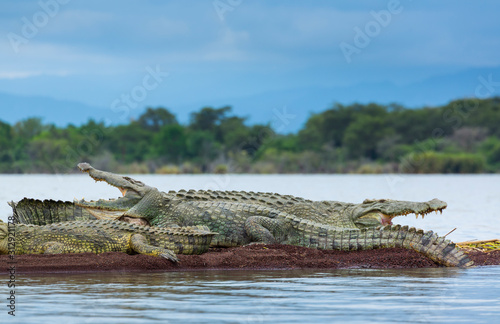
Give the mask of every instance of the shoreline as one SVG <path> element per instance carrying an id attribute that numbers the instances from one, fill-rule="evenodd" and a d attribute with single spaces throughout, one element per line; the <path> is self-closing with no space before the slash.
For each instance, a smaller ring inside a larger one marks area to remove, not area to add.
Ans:
<path id="1" fill-rule="evenodd" d="M 28 273 L 38 274 L 53 273 L 85 273 L 122 271 L 131 272 L 185 271 L 236 270 L 279 270 L 320 269 L 400 269 L 441 267 L 432 261 L 414 251 L 400 248 L 391 248 L 348 252 L 333 250 L 318 250 L 309 248 L 286 245 L 273 244 L 271 245 L 250 245 L 242 247 L 226 248 L 211 248 L 209 252 L 199 255 L 178 255 L 180 262 L 175 264 L 165 259 L 144 255 L 130 255 L 120 252 L 109 252 L 101 254 L 85 253 L 78 254 L 16 255 L 13 260 L 7 255 L 0 255 L 0 261 L 8 266 L 3 269 L 0 274 L 9 274 L 8 267 L 15 266 L 15 274 Z M 485 252 L 475 251 L 466 252 L 474 262 L 474 266 L 500 265 L 500 251 Z"/>

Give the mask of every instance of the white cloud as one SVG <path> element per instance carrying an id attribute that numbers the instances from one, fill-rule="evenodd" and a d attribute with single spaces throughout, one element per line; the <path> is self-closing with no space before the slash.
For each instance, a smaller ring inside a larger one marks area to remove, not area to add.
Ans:
<path id="1" fill-rule="evenodd" d="M 51 70 L 53 71 L 0 71 L 0 79 L 23 79 L 32 77 L 45 76 L 55 76 L 64 77 L 69 75 L 72 74 L 68 71 L 61 70 L 57 71 Z"/>
<path id="2" fill-rule="evenodd" d="M 0 79 L 21 79 L 38 76 L 42 75 L 42 72 L 38 71 L 0 71 Z"/>

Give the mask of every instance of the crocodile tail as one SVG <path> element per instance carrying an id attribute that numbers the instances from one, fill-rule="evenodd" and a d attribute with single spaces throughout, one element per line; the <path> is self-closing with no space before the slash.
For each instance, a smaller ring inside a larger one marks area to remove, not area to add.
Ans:
<path id="1" fill-rule="evenodd" d="M 454 243 L 430 231 L 424 231 L 420 229 L 410 228 L 408 226 L 394 225 L 381 226 L 374 229 L 345 229 L 315 224 L 311 222 L 304 222 L 296 227 L 301 234 L 296 244 L 298 245 L 322 249 L 345 250 L 343 251 L 364 250 L 382 248 L 404 248 L 414 250 L 427 257 L 437 263 L 446 266 L 450 266 L 467 267 L 473 265 L 473 261 L 466 255 L 456 247 Z"/>
<path id="2" fill-rule="evenodd" d="M 13 216 L 16 223 L 40 225 L 46 225 L 54 223 L 69 221 L 95 220 L 95 217 L 81 207 L 76 205 L 72 202 L 67 201 L 43 200 L 25 198 L 18 202 L 9 201 L 9 205 L 13 208 Z"/>
<path id="3" fill-rule="evenodd" d="M 381 241 L 390 242 L 388 247 L 401 247 L 414 250 L 422 254 L 437 263 L 446 266 L 455 267 L 467 267 L 471 266 L 475 263 L 450 240 L 440 236 L 432 231 L 426 231 L 412 227 L 397 225 L 389 225 L 377 228 L 381 233 Z"/>

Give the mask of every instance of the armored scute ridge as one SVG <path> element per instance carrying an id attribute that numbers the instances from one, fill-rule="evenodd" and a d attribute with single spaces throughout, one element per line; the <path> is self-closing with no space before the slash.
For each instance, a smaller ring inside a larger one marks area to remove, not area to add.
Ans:
<path id="1" fill-rule="evenodd" d="M 39 225 L 44 225 L 61 222 L 76 221 L 94 220 L 97 218 L 86 209 L 69 201 L 43 200 L 25 198 L 18 202 L 9 202 L 9 204 L 13 210 L 13 214 L 16 223 Z"/>

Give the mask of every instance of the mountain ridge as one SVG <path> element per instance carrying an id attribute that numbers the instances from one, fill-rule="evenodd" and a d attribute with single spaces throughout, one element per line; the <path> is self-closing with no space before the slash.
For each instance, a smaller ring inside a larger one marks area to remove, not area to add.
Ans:
<path id="1" fill-rule="evenodd" d="M 362 83 L 349 86 L 307 86 L 260 92 L 252 95 L 193 101 L 170 106 L 167 102 L 157 105 L 149 105 L 130 111 L 129 119 L 136 119 L 149 106 L 166 108 L 176 115 L 181 123 L 187 123 L 191 112 L 197 111 L 203 107 L 210 106 L 214 107 L 231 106 L 235 115 L 249 118 L 248 123 L 269 123 L 281 132 L 294 132 L 301 128 L 311 114 L 330 109 L 334 103 L 346 104 L 374 102 L 380 104 L 397 103 L 409 108 L 444 105 L 453 100 L 474 96 L 476 87 L 481 84 L 480 78 L 493 80 L 489 96 L 494 96 L 500 93 L 496 80 L 500 80 L 500 67 L 471 69 L 449 74 L 436 76 L 414 83 L 398 85 L 390 82 Z M 0 91 L 0 120 L 13 124 L 28 117 L 41 117 L 44 123 L 52 123 L 58 126 L 65 126 L 69 124 L 80 125 L 92 119 L 110 124 L 119 124 L 128 122 L 110 108 L 91 105 L 75 100 L 64 100 L 41 95 L 25 96 Z"/>

